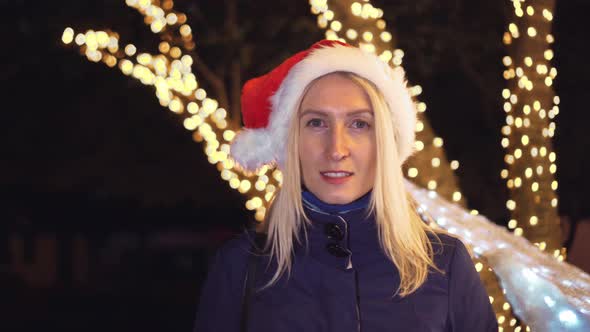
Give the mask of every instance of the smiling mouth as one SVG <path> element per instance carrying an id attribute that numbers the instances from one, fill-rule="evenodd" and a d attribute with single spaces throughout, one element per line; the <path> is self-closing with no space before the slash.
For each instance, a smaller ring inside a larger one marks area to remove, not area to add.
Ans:
<path id="1" fill-rule="evenodd" d="M 320 172 L 321 175 L 328 178 L 332 178 L 336 179 L 341 178 L 345 178 L 350 176 L 354 174 L 355 173 L 343 171 L 328 171 L 326 172 Z"/>

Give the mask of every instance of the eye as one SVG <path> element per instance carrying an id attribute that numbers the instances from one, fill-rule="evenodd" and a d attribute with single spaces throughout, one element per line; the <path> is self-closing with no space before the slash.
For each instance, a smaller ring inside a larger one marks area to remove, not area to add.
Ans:
<path id="1" fill-rule="evenodd" d="M 315 118 L 308 121 L 307 120 L 306 126 L 309 127 L 319 127 L 323 126 L 323 121 L 321 119 Z"/>
<path id="2" fill-rule="evenodd" d="M 356 129 L 361 129 L 368 128 L 370 127 L 369 123 L 363 120 L 354 120 L 352 124 L 352 127 Z"/>

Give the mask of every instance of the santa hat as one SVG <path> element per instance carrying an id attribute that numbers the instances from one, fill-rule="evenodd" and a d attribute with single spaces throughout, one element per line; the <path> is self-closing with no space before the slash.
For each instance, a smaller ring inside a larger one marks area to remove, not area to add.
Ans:
<path id="1" fill-rule="evenodd" d="M 287 136 L 292 112 L 296 112 L 302 95 L 306 87 L 314 80 L 332 72 L 351 72 L 373 83 L 383 95 L 392 115 L 398 154 L 402 163 L 412 154 L 414 145 L 416 120 L 416 111 L 414 103 L 406 86 L 403 69 L 400 67 L 392 68 L 374 54 L 338 41 L 323 40 L 289 58 L 269 73 L 246 82 L 243 88 L 241 100 L 244 129 L 237 134 L 231 145 L 230 154 L 234 161 L 245 170 L 253 172 L 264 165 L 278 164 L 279 168 L 283 169 L 286 158 Z"/>

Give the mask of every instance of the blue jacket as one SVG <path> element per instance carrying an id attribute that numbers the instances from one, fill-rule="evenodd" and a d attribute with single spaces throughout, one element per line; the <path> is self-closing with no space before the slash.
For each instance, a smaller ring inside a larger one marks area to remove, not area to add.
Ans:
<path id="1" fill-rule="evenodd" d="M 296 331 L 315 332 L 446 331 L 485 332 L 498 330 L 496 319 L 487 295 L 465 246 L 457 239 L 443 234 L 439 235 L 442 245 L 432 239 L 435 264 L 446 273 L 431 272 L 426 282 L 415 292 L 403 298 L 393 295 L 399 284 L 399 273 L 380 248 L 374 216 L 365 216 L 371 192 L 351 203 L 344 205 L 327 205 L 309 192 L 303 191 L 304 210 L 312 222 L 312 227 L 308 227 L 309 246 L 296 245 L 292 270 L 289 279 L 286 272 L 271 288 L 252 293 L 249 312 L 248 332 L 283 332 Z M 245 233 L 222 246 L 215 256 L 202 290 L 194 332 L 238 332 L 249 252 L 252 245 L 252 233 Z M 257 267 L 256 288 L 266 285 L 276 270 L 276 263 L 262 256 Z"/>

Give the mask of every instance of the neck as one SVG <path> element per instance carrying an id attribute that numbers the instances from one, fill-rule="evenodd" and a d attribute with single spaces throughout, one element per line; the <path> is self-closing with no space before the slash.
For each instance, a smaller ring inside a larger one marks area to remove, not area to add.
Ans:
<path id="1" fill-rule="evenodd" d="M 303 188 L 302 193 L 302 199 L 304 206 L 313 210 L 330 214 L 341 214 L 349 212 L 355 210 L 363 209 L 367 209 L 371 198 L 372 190 L 371 190 L 360 197 L 356 199 L 351 202 L 343 204 L 335 204 L 327 203 L 321 200 L 311 192 Z"/>

